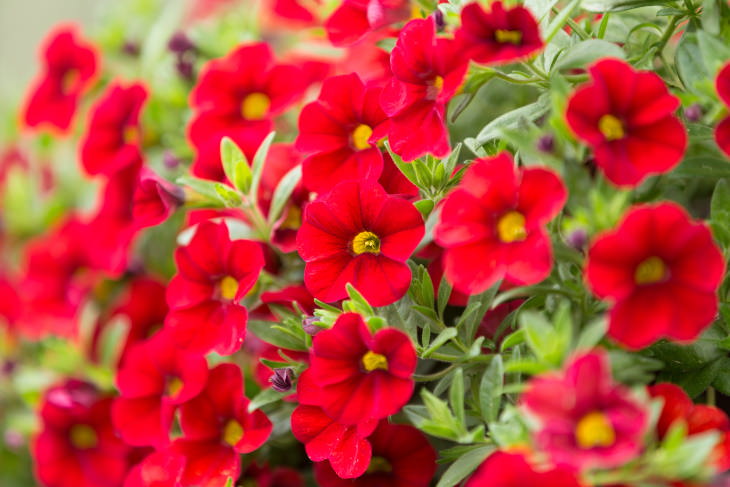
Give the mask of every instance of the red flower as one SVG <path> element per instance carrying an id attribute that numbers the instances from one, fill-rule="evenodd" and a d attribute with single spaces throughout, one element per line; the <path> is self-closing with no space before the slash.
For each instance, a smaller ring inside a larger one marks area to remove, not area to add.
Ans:
<path id="1" fill-rule="evenodd" d="M 521 399 L 528 412 L 537 418 L 540 424 L 535 440 L 538 446 L 548 454 L 556 465 L 565 465 L 579 469 L 599 467 L 613 467 L 618 466 L 635 457 L 641 450 L 648 423 L 648 411 L 632 397 L 629 390 L 612 381 L 608 356 L 601 352 L 593 352 L 574 358 L 561 374 L 545 374 L 531 379 Z"/>
<path id="2" fill-rule="evenodd" d="M 547 470 L 535 470 L 522 455 L 498 451 L 487 458 L 470 477 L 464 487 L 480 487 L 488 485 L 492 487 L 522 487 L 529 486 L 562 487 L 582 487 L 575 475 L 569 470 L 560 467 Z"/>
<path id="3" fill-rule="evenodd" d="M 164 221 L 180 206 L 184 203 L 185 197 L 181 188 L 161 178 L 147 168 L 143 168 L 133 196 L 133 218 L 137 227 L 155 226 Z"/>
<path id="4" fill-rule="evenodd" d="M 283 111 L 298 98 L 306 87 L 305 80 L 296 66 L 276 64 L 270 48 L 265 42 L 240 46 L 223 58 L 212 60 L 204 66 L 198 83 L 191 93 L 191 103 L 194 113 L 188 129 L 189 138 L 196 151 L 196 157 L 193 164 L 193 173 L 198 176 L 223 181 L 224 177 L 220 156 L 220 141 L 226 135 L 241 147 L 248 159 L 252 159 L 260 143 L 272 129 L 272 117 Z"/>
<path id="5" fill-rule="evenodd" d="M 259 410 L 248 413 L 249 400 L 243 395 L 244 383 L 240 369 L 235 364 L 221 364 L 211 370 L 204 390 L 195 398 L 180 406 L 180 422 L 184 438 L 176 440 L 171 444 L 169 452 L 174 455 L 181 455 L 187 460 L 181 479 L 182 485 L 208 487 L 224 485 L 229 476 L 236 480 L 240 472 L 240 461 L 239 454 L 249 453 L 261 447 L 271 434 L 272 424 L 263 412 Z"/>
<path id="6" fill-rule="evenodd" d="M 316 12 L 316 8 L 321 7 L 321 0 L 301 1 L 303 0 L 271 0 L 273 13 L 286 20 L 299 22 L 305 24 L 312 24 L 317 21 Z"/>
<path id="7" fill-rule="evenodd" d="M 48 34 L 43 43 L 42 53 L 43 73 L 34 81 L 23 111 L 24 122 L 27 127 L 36 127 L 45 124 L 64 132 L 69 129 L 80 98 L 90 86 L 97 72 L 98 56 L 94 47 L 79 36 L 75 25 L 66 25 L 57 27 Z"/>
<path id="8" fill-rule="evenodd" d="M 309 190 L 322 193 L 331 190 L 338 182 L 355 179 L 368 179 L 377 180 L 383 170 L 383 156 L 376 142 L 386 136 L 388 127 L 388 119 L 379 104 L 381 89 L 372 85 L 366 87 L 357 75 L 353 74 L 331 77 L 324 81 L 320 95 L 318 99 L 304 107 L 299 118 L 299 134 L 296 145 L 300 151 L 313 153 L 303 161 L 303 183 Z"/>
<path id="9" fill-rule="evenodd" d="M 136 345 L 129 353 L 117 374 L 116 381 L 121 396 L 114 401 L 112 412 L 113 422 L 124 440 L 129 444 L 140 446 L 164 446 L 169 440 L 169 432 L 175 410 L 181 404 L 193 398 L 202 390 L 206 382 L 208 371 L 207 362 L 202 355 L 178 349 L 169 335 L 163 332 L 143 343 Z"/>
<path id="10" fill-rule="evenodd" d="M 311 385 L 319 388 L 318 403 L 331 418 L 345 424 L 356 424 L 367 420 L 384 418 L 399 411 L 410 399 L 414 386 L 412 377 L 416 364 L 415 350 L 408 336 L 399 330 L 392 328 L 383 329 L 373 335 L 359 314 L 345 313 L 339 317 L 331 329 L 319 332 L 313 339 L 309 372 Z"/>
<path id="11" fill-rule="evenodd" d="M 568 124 L 575 134 L 592 148 L 597 165 L 603 170 L 609 181 L 620 186 L 636 186 L 650 175 L 669 171 L 679 163 L 687 147 L 687 135 L 684 126 L 674 114 L 681 101 L 669 93 L 662 79 L 654 72 L 637 72 L 626 62 L 616 59 L 603 59 L 588 68 L 592 81 L 578 88 L 568 100 L 566 118 Z"/>
<path id="12" fill-rule="evenodd" d="M 80 156 L 82 164 L 86 172 L 91 175 L 103 174 L 110 177 L 123 169 L 141 165 L 142 161 L 140 127 L 139 116 L 148 94 L 146 89 L 142 84 L 136 83 L 125 86 L 118 82 L 110 85 L 91 111 L 88 127 L 82 141 Z"/>
<path id="13" fill-rule="evenodd" d="M 332 468 L 340 478 L 358 478 L 366 471 L 371 459 L 371 444 L 366 438 L 372 433 L 378 424 L 378 419 L 365 420 L 353 425 L 347 425 L 333 419 L 319 406 L 321 390 L 312 382 L 311 371 L 307 370 L 299 378 L 297 386 L 298 397 L 300 404 L 293 412 L 291 418 L 291 430 L 296 439 L 305 444 L 306 453 L 310 460 L 317 462 L 328 460 Z"/>
<path id="14" fill-rule="evenodd" d="M 184 470 L 185 462 L 185 458 L 180 455 L 174 455 L 165 450 L 162 450 L 149 455 L 142 461 L 137 464 L 128 474 L 125 480 L 123 487 L 181 487 L 180 479 Z"/>
<path id="15" fill-rule="evenodd" d="M 446 105 L 460 87 L 468 66 L 454 40 L 436 37 L 434 20 L 429 19 L 414 19 L 403 28 L 391 53 L 391 67 L 393 76 L 383 90 L 381 97 L 381 104 L 386 114 L 391 117 L 389 140 L 393 151 L 408 162 L 428 153 L 440 158 L 446 156 L 450 150 L 448 132 L 446 126 Z"/>
<path id="16" fill-rule="evenodd" d="M 388 195 L 377 183 L 365 181 L 351 181 L 338 184 L 331 192 L 306 206 L 303 223 L 297 236 L 298 252 L 306 263 L 304 279 L 308 290 L 317 298 L 331 302 L 347 297 L 346 284 L 351 282 L 373 306 L 383 306 L 395 302 L 405 294 L 410 284 L 411 272 L 405 262 L 409 258 L 424 235 L 423 218 L 412 204 L 400 198 Z"/>
<path id="17" fill-rule="evenodd" d="M 171 331 L 179 345 L 196 351 L 207 352 L 212 349 L 221 354 L 231 354 L 239 348 L 245 335 L 247 316 L 247 309 L 239 303 L 255 284 L 264 263 L 261 247 L 255 242 L 244 240 L 231 241 L 225 223 L 214 223 L 208 221 L 200 223 L 189 245 L 176 249 L 175 256 L 178 273 L 170 282 L 167 292 L 167 301 L 170 308 L 165 324 Z"/>
<path id="18" fill-rule="evenodd" d="M 305 487 L 303 476 L 296 470 L 285 467 L 278 467 L 271 469 L 267 463 L 261 466 L 256 463 L 251 463 L 242 475 L 241 479 L 245 484 L 253 481 L 252 487 Z"/>
<path id="19" fill-rule="evenodd" d="M 47 487 L 121 487 L 129 465 L 130 448 L 117 437 L 111 423 L 110 414 L 111 398 L 102 396 L 91 384 L 70 380 L 62 384 L 51 388 L 44 395 L 40 410 L 41 432 L 34 438 L 32 450 L 35 466 L 35 472 L 39 483 Z"/>
<path id="20" fill-rule="evenodd" d="M 447 196 L 442 208 L 440 221 L 435 230 L 435 241 L 445 249 L 444 262 L 445 276 L 458 290 L 468 294 L 480 293 L 502 278 L 514 284 L 534 284 L 547 277 L 552 266 L 552 253 L 550 241 L 544 225 L 559 213 L 567 198 L 567 192 L 558 175 L 546 168 L 516 168 L 509 154 L 504 152 L 492 158 L 476 160 L 467 171 L 458 187 Z"/>
<path id="21" fill-rule="evenodd" d="M 720 70 L 715 82 L 716 89 L 720 99 L 727 107 L 730 107 L 730 63 L 728 63 Z M 726 155 L 730 158 L 730 115 L 719 122 L 715 129 L 715 139 L 717 144 Z"/>
<path id="22" fill-rule="evenodd" d="M 372 457 L 365 473 L 356 479 L 343 479 L 337 476 L 328 461 L 315 464 L 315 479 L 321 487 L 428 487 L 436 471 L 436 453 L 423 434 L 412 426 L 389 424 L 385 421 L 381 421 L 374 433 L 368 439 L 372 446 Z"/>
<path id="23" fill-rule="evenodd" d="M 702 404 L 694 404 L 688 395 L 679 386 L 669 383 L 660 383 L 648 388 L 651 397 L 660 397 L 664 401 L 659 419 L 657 423 L 657 432 L 660 439 L 664 437 L 676 421 L 684 421 L 689 436 L 709 431 L 716 430 L 722 435 L 714 449 L 711 459 L 718 471 L 724 471 L 730 468 L 730 419 L 723 411 L 715 407 Z"/>
<path id="24" fill-rule="evenodd" d="M 410 0 L 343 0 L 342 4 L 337 8 L 325 22 L 325 27 L 330 42 L 336 46 L 345 46 L 356 42 L 372 31 L 409 18 L 411 14 Z"/>
<path id="25" fill-rule="evenodd" d="M 395 164 L 390 156 L 387 152 L 383 154 L 383 170 L 378 182 L 385 190 L 388 194 L 395 195 L 411 200 L 418 199 L 419 193 L 419 188 L 409 181 Z"/>
<path id="26" fill-rule="evenodd" d="M 655 205 L 636 206 L 629 211 L 617 228 L 598 237 L 589 249 L 585 273 L 590 288 L 599 297 L 613 302 L 609 317 L 609 336 L 626 347 L 637 349 L 647 346 L 659 339 L 665 337 L 684 342 L 692 341 L 712 322 L 717 312 L 718 300 L 716 293 L 724 275 L 725 265 L 721 251 L 714 242 L 710 231 L 704 223 L 692 221 L 680 205 L 666 202 Z"/>
<path id="27" fill-rule="evenodd" d="M 499 64 L 513 62 L 526 57 L 543 48 L 544 44 L 540 36 L 539 25 L 529 10 L 520 5 L 505 9 L 500 0 L 490 4 L 490 11 L 485 11 L 479 3 L 470 3 L 463 8 L 461 14 L 462 25 L 455 33 L 456 40 L 471 59 L 478 63 L 489 64 Z"/>

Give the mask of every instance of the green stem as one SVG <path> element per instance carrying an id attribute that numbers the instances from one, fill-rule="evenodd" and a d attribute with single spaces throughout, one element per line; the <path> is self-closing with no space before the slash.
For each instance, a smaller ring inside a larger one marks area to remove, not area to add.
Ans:
<path id="1" fill-rule="evenodd" d="M 674 33 L 679 22 L 684 18 L 684 14 L 676 15 L 672 17 L 667 27 L 659 41 L 656 47 L 656 54 L 661 55 L 669 40 Z"/>
<path id="2" fill-rule="evenodd" d="M 458 366 L 455 362 L 449 366 L 439 371 L 432 374 L 422 375 L 415 374 L 413 377 L 416 382 L 427 382 L 437 380 L 445 376 L 455 368 Z"/>
<path id="3" fill-rule="evenodd" d="M 605 35 L 607 29 L 609 17 L 610 17 L 610 13 L 605 13 L 602 18 L 597 36 L 599 39 L 603 39 Z"/>

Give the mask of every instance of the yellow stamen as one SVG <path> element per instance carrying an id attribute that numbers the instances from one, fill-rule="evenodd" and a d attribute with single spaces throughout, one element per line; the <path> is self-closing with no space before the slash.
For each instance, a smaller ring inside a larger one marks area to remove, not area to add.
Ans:
<path id="1" fill-rule="evenodd" d="M 380 250 L 380 245 L 381 243 L 379 237 L 373 233 L 368 231 L 364 231 L 356 235 L 352 242 L 352 251 L 357 255 L 368 253 L 379 254 Z"/>
<path id="2" fill-rule="evenodd" d="M 233 300 L 237 294 L 239 285 L 237 280 L 231 276 L 226 276 L 220 281 L 219 285 L 220 293 L 222 298 L 228 300 Z"/>
<path id="3" fill-rule="evenodd" d="M 518 30 L 507 30 L 499 29 L 495 31 L 495 38 L 498 43 L 507 43 L 511 44 L 518 45 L 522 42 L 522 32 Z"/>
<path id="4" fill-rule="evenodd" d="M 270 99 L 268 96 L 262 93 L 251 93 L 244 98 L 241 107 L 241 112 L 244 118 L 248 120 L 260 120 L 264 118 L 268 112 L 271 104 Z"/>
<path id="5" fill-rule="evenodd" d="M 223 431 L 223 441 L 231 446 L 235 446 L 244 436 L 244 430 L 242 426 L 239 422 L 234 419 L 230 419 L 226 424 Z"/>
<path id="6" fill-rule="evenodd" d="M 652 284 L 664 280 L 667 274 L 667 267 L 660 257 L 652 256 L 641 262 L 637 267 L 634 274 L 635 282 L 638 284 Z"/>
<path id="7" fill-rule="evenodd" d="M 582 417 L 576 426 L 575 435 L 576 441 L 579 447 L 583 449 L 588 449 L 598 447 L 608 447 L 614 444 L 615 440 L 615 431 L 610 421 L 606 415 L 598 411 L 594 411 Z"/>
<path id="8" fill-rule="evenodd" d="M 509 243 L 517 241 L 521 241 L 525 239 L 527 235 L 525 227 L 525 217 L 520 213 L 516 211 L 509 211 L 500 218 L 497 223 L 497 232 L 500 240 L 505 243 Z"/>
<path id="9" fill-rule="evenodd" d="M 389 461 L 382 457 L 377 456 L 372 458 L 368 467 L 365 474 L 384 473 L 388 473 L 392 471 L 392 467 Z"/>
<path id="10" fill-rule="evenodd" d="M 75 87 L 77 85 L 80 78 L 80 72 L 76 69 L 69 69 L 62 75 L 61 82 L 61 91 L 66 94 L 71 92 Z"/>
<path id="11" fill-rule="evenodd" d="M 607 141 L 610 141 L 622 139 L 625 135 L 623 124 L 618 118 L 610 114 L 605 114 L 599 120 L 599 129 Z"/>
<path id="12" fill-rule="evenodd" d="M 352 144 L 355 149 L 360 150 L 364 150 L 372 147 L 368 141 L 372 134 L 373 133 L 372 128 L 365 124 L 359 124 L 353 131 L 351 135 Z"/>
<path id="13" fill-rule="evenodd" d="M 69 435 L 70 437 L 70 441 L 74 448 L 81 450 L 90 449 L 96 447 L 98 443 L 98 438 L 94 429 L 88 425 L 82 424 L 77 424 L 71 427 Z"/>
<path id="14" fill-rule="evenodd" d="M 443 88 L 444 82 L 444 81 L 443 77 L 437 75 L 434 79 L 432 83 L 432 86 L 440 93 Z"/>
<path id="15" fill-rule="evenodd" d="M 372 351 L 368 351 L 362 358 L 362 363 L 364 368 L 367 372 L 371 372 L 375 370 L 388 370 L 388 363 L 387 359 L 384 355 L 376 353 Z"/>
<path id="16" fill-rule="evenodd" d="M 177 396 L 179 392 L 183 389 L 184 384 L 182 380 L 178 377 L 172 377 L 168 380 L 166 390 L 167 396 L 172 397 Z"/>
<path id="17" fill-rule="evenodd" d="M 123 138 L 124 144 L 136 144 L 139 140 L 139 131 L 137 126 L 133 125 L 129 125 L 124 127 L 123 132 Z"/>
<path id="18" fill-rule="evenodd" d="M 295 205 L 291 205 L 288 210 L 286 216 L 282 222 L 279 226 L 279 229 L 288 229 L 293 230 L 297 229 L 301 226 L 302 220 L 302 211 L 300 207 Z"/>

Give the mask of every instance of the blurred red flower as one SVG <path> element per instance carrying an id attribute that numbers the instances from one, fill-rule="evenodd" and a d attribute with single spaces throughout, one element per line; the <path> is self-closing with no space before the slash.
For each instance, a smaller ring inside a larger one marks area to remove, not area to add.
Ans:
<path id="1" fill-rule="evenodd" d="M 393 76 L 382 91 L 381 105 L 386 114 L 391 117 L 389 140 L 392 150 L 407 162 L 429 153 L 437 157 L 445 157 L 450 151 L 448 131 L 446 125 L 446 108 L 449 101 L 457 92 L 463 81 L 468 65 L 455 42 L 451 39 L 436 37 L 436 30 L 433 18 L 412 20 L 403 28 L 391 53 L 391 67 Z"/>
<path id="2" fill-rule="evenodd" d="M 636 186 L 651 174 L 668 172 L 681 161 L 687 146 L 687 133 L 681 122 L 674 114 L 681 101 L 669 92 L 662 79 L 654 72 L 640 72 L 624 61 L 616 59 L 602 59 L 588 68 L 592 80 L 579 87 L 568 100 L 566 115 L 567 123 L 577 137 L 588 144 L 593 150 L 596 163 L 603 171 L 608 180 L 619 186 Z"/>
<path id="3" fill-rule="evenodd" d="M 630 390 L 612 380 L 609 361 L 605 352 L 592 352 L 572 358 L 561 373 L 550 373 L 536 376 L 529 381 L 521 400 L 528 412 L 537 418 L 539 425 L 535 438 L 538 447 L 549 455 L 554 464 L 579 469 L 616 467 L 635 457 L 643 447 L 643 437 L 648 427 L 649 411 L 632 396 Z"/>
<path id="4" fill-rule="evenodd" d="M 69 129 L 81 97 L 90 87 L 97 73 L 99 61 L 96 49 L 78 34 L 76 25 L 62 25 L 51 30 L 43 42 L 41 59 L 43 70 L 33 83 L 23 110 L 23 121 L 27 127 L 37 127 L 46 125 L 56 129 L 63 133 Z"/>
<path id="5" fill-rule="evenodd" d="M 325 22 L 325 27 L 330 42 L 336 46 L 346 46 L 356 42 L 372 31 L 382 28 L 394 23 L 406 20 L 411 16 L 411 9 L 410 0 L 344 0 Z"/>
<path id="6" fill-rule="evenodd" d="M 730 63 L 726 63 L 716 77 L 715 86 L 720 99 L 729 109 L 730 107 Z M 718 123 L 715 129 L 715 141 L 722 151 L 730 158 L 730 116 L 727 116 Z"/>
<path id="7" fill-rule="evenodd" d="M 600 298 L 613 302 L 609 317 L 609 336 L 626 347 L 639 350 L 664 337 L 683 342 L 693 341 L 713 321 L 718 309 L 717 290 L 723 278 L 725 266 L 722 254 L 706 225 L 692 220 L 682 207 L 674 203 L 665 202 L 655 205 L 642 205 L 632 208 L 616 228 L 599 236 L 588 250 L 585 274 L 589 287 Z"/>
<path id="8" fill-rule="evenodd" d="M 225 355 L 230 354 L 239 349 L 245 335 L 248 314 L 246 308 L 239 303 L 255 284 L 264 265 L 263 253 L 258 243 L 246 240 L 231 241 L 226 224 L 204 221 L 198 225 L 195 234 L 189 243 L 175 251 L 175 260 L 178 272 L 168 285 L 167 300 L 170 310 L 165 323 L 180 346 L 196 351 L 205 352 L 212 350 Z"/>
<path id="9" fill-rule="evenodd" d="M 365 86 L 358 76 L 354 74 L 331 77 L 325 80 L 318 99 L 304 107 L 299 118 L 299 133 L 296 143 L 297 149 L 310 154 L 302 163 L 303 184 L 311 191 L 325 193 L 341 181 L 359 179 L 378 180 L 383 170 L 383 156 L 376 143 L 387 135 L 388 119 L 379 104 L 381 88 L 371 85 Z"/>
<path id="10" fill-rule="evenodd" d="M 515 453 L 509 453 L 502 451 L 497 451 L 488 457 L 469 478 L 464 487 L 480 487 L 488 485 L 492 487 L 522 487 L 529 486 L 562 487 L 581 487 L 580 483 L 573 472 L 561 467 L 542 470 L 538 470 L 529 464 L 523 455 Z"/>
<path id="11" fill-rule="evenodd" d="M 395 302 L 405 294 L 410 284 L 411 272 L 405 261 L 409 258 L 424 235 L 424 224 L 420 212 L 410 203 L 398 197 L 388 195 L 378 183 L 366 181 L 350 181 L 340 183 L 328 194 L 305 206 L 304 220 L 297 236 L 298 253 L 306 263 L 304 279 L 306 286 L 313 296 L 328 302 L 336 301 L 347 297 L 346 284 L 351 283 L 374 306 L 384 306 Z"/>
<path id="12" fill-rule="evenodd" d="M 163 222 L 179 207 L 184 203 L 185 199 L 183 189 L 162 178 L 144 166 L 134 191 L 132 212 L 135 224 L 139 227 L 155 226 Z"/>
<path id="13" fill-rule="evenodd" d="M 313 387 L 318 388 L 318 404 L 333 419 L 345 424 L 355 424 L 373 419 L 380 419 L 396 413 L 409 401 L 414 388 L 413 374 L 415 370 L 417 359 L 414 347 L 409 337 L 401 331 L 394 328 L 381 329 L 373 335 L 359 314 L 345 313 L 339 317 L 331 329 L 320 331 L 313 339 L 310 361 L 309 380 Z M 300 384 L 298 391 L 304 389 Z"/>
<path id="14" fill-rule="evenodd" d="M 476 294 L 484 291 L 500 279 L 516 284 L 534 284 L 546 278 L 552 267 L 552 251 L 549 237 L 544 226 L 560 212 L 567 198 L 567 190 L 558 175 L 546 168 L 516 168 L 509 153 L 503 152 L 495 157 L 475 160 L 465 174 L 459 186 L 446 197 L 441 210 L 441 217 L 434 234 L 436 243 L 445 248 L 444 261 L 444 274 L 457 290 L 467 294 Z"/>
<path id="15" fill-rule="evenodd" d="M 457 43 L 464 51 L 466 56 L 478 63 L 485 64 L 500 64 L 513 62 L 524 58 L 545 47 L 540 35 L 538 23 L 528 9 L 520 5 L 505 8 L 500 0 L 490 4 L 488 12 L 478 3 L 470 3 L 463 8 L 461 14 L 461 27 L 456 31 L 455 36 Z"/>

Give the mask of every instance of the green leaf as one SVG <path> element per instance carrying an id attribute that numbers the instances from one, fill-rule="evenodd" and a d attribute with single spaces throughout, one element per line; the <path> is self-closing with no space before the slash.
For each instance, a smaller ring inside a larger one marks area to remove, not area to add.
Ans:
<path id="1" fill-rule="evenodd" d="M 442 277 L 438 290 L 437 303 L 438 316 L 442 318 L 445 309 L 447 305 L 452 292 L 452 287 L 444 277 Z"/>
<path id="2" fill-rule="evenodd" d="M 250 188 L 252 176 L 251 170 L 245 156 L 242 151 L 234 141 L 228 137 L 223 137 L 220 145 L 221 159 L 225 175 L 235 188 L 245 194 L 247 193 Z"/>
<path id="3" fill-rule="evenodd" d="M 672 176 L 687 177 L 699 177 L 715 179 L 726 178 L 730 178 L 730 162 L 720 157 L 704 156 L 696 156 L 684 159 L 680 165 L 675 170 L 670 173 Z"/>
<path id="4" fill-rule="evenodd" d="M 222 183 L 214 183 L 215 190 L 220 200 L 223 201 L 224 205 L 229 208 L 235 208 L 239 207 L 242 203 L 242 199 L 240 195 L 237 191 Z"/>
<path id="5" fill-rule="evenodd" d="M 504 380 L 504 365 L 501 355 L 495 355 L 492 359 L 491 363 L 482 376 L 479 389 L 479 401 L 482 419 L 487 423 L 495 421 L 498 417 Z"/>
<path id="6" fill-rule="evenodd" d="M 471 343 L 474 338 L 478 326 L 484 316 L 489 309 L 499 289 L 501 281 L 498 281 L 485 291 L 479 294 L 470 296 L 467 304 L 467 308 L 457 324 L 457 327 L 463 330 L 463 335 L 467 343 Z"/>
<path id="7" fill-rule="evenodd" d="M 545 35 L 545 43 L 547 44 L 562 30 L 568 19 L 572 18 L 574 11 L 580 7 L 583 0 L 572 0 L 569 4 L 563 7 L 558 14 L 552 20 L 547 28 Z"/>
<path id="8" fill-rule="evenodd" d="M 224 202 L 216 189 L 217 182 L 199 179 L 191 176 L 181 176 L 176 181 L 177 185 L 185 186 L 191 189 L 204 199 L 198 203 L 205 206 L 214 207 L 224 207 Z"/>
<path id="9" fill-rule="evenodd" d="M 723 247 L 727 247 L 730 243 L 730 185 L 727 179 L 720 179 L 716 185 L 711 200 L 711 212 L 710 210 L 711 226 L 716 238 L 722 243 Z"/>
<path id="10" fill-rule="evenodd" d="M 503 351 L 523 343 L 526 341 L 526 334 L 524 330 L 520 329 L 512 333 L 505 337 L 500 346 L 500 350 Z"/>
<path id="11" fill-rule="evenodd" d="M 665 2 L 654 0 L 583 0 L 582 7 L 585 10 L 593 12 L 615 12 L 628 10 L 648 6 L 661 5 Z"/>
<path id="12" fill-rule="evenodd" d="M 425 220 L 428 216 L 434 208 L 435 204 L 432 200 L 428 199 L 424 199 L 418 201 L 413 204 L 419 211 L 423 216 Z"/>
<path id="13" fill-rule="evenodd" d="M 277 186 L 274 192 L 271 205 L 268 216 L 268 224 L 273 225 L 279 218 L 283 209 L 294 190 L 301 179 L 302 175 L 301 165 L 298 165 L 290 170 L 281 180 Z"/>
<path id="14" fill-rule="evenodd" d="M 524 330 L 527 342 L 535 356 L 542 361 L 547 362 L 553 365 L 559 365 L 559 358 L 556 363 L 555 357 L 559 355 L 560 351 L 561 341 L 552 325 L 547 320 L 542 313 L 530 310 L 526 310 L 521 312 L 518 318 L 521 329 Z"/>
<path id="15" fill-rule="evenodd" d="M 293 350 L 304 351 L 308 350 L 303 330 L 301 338 L 296 338 L 291 331 L 282 331 L 282 327 L 272 322 L 256 320 L 248 320 L 247 329 L 259 338 L 264 341 L 278 347 Z"/>
<path id="16" fill-rule="evenodd" d="M 442 475 L 436 487 L 452 487 L 458 484 L 478 467 L 495 449 L 493 446 L 483 446 L 468 452 L 459 457 Z"/>
<path id="17" fill-rule="evenodd" d="M 252 178 L 250 190 L 248 194 L 252 202 L 258 201 L 258 190 L 263 172 L 264 164 L 267 158 L 269 150 L 275 136 L 275 132 L 270 132 L 262 142 L 253 158 L 252 167 Z"/>
<path id="18" fill-rule="evenodd" d="M 440 332 L 438 336 L 433 340 L 430 345 L 421 355 L 422 358 L 427 358 L 436 351 L 448 341 L 456 337 L 458 333 L 456 328 L 452 327 L 448 327 Z"/>
<path id="19" fill-rule="evenodd" d="M 605 335 L 607 331 L 608 323 L 606 317 L 601 317 L 590 322 L 581 332 L 576 343 L 575 350 L 582 351 L 586 351 L 591 349 L 596 346 Z"/>
<path id="20" fill-rule="evenodd" d="M 459 366 L 453 374 L 451 385 L 449 392 L 450 404 L 456 416 L 457 421 L 465 427 L 464 395 L 464 381 L 463 370 Z"/>
<path id="21" fill-rule="evenodd" d="M 484 127 L 476 137 L 476 145 L 480 146 L 494 139 L 499 138 L 502 128 L 515 129 L 527 121 L 531 122 L 543 115 L 549 110 L 549 97 L 543 95 L 535 102 L 518 108 L 502 115 L 493 120 Z"/>
<path id="22" fill-rule="evenodd" d="M 265 405 L 278 401 L 292 393 L 290 391 L 282 392 L 277 391 L 271 388 L 266 388 L 261 391 L 253 398 L 249 404 L 248 409 L 249 412 L 252 412 L 260 408 Z"/>
<path id="23" fill-rule="evenodd" d="M 582 68 L 590 64 L 595 60 L 605 57 L 611 57 L 625 59 L 625 53 L 619 46 L 614 43 L 598 39 L 590 39 L 576 44 L 565 51 L 563 55 L 559 58 L 554 67 L 555 70 L 562 70 L 576 68 Z"/>

